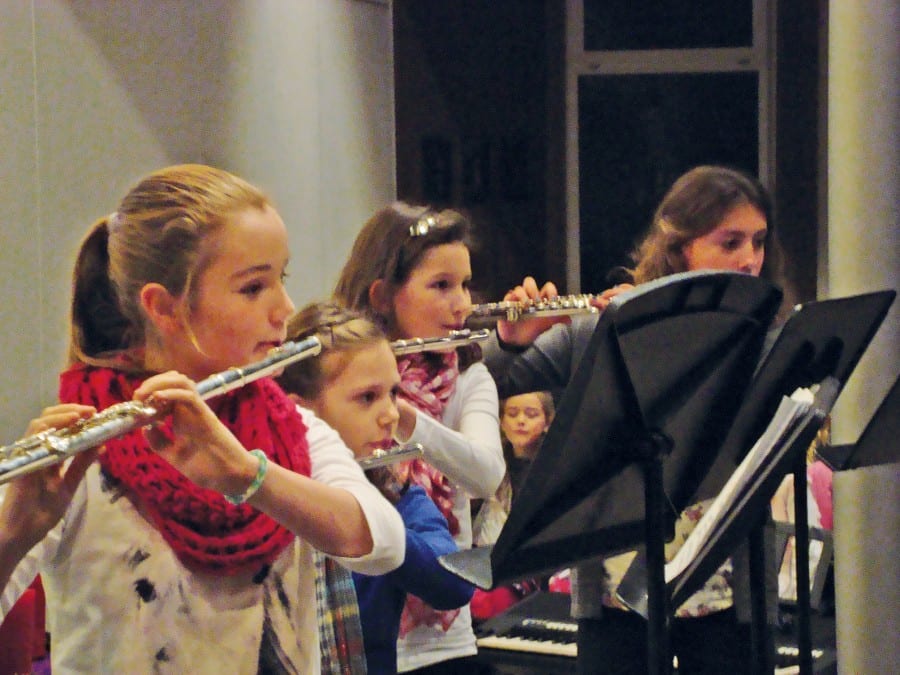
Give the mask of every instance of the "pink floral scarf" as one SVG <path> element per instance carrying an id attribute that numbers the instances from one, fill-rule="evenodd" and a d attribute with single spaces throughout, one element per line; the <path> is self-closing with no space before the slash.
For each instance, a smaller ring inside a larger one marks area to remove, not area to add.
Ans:
<path id="1" fill-rule="evenodd" d="M 397 362 L 401 378 L 400 396 L 418 409 L 440 421 L 448 401 L 454 391 L 459 374 L 457 351 L 440 354 L 436 359 L 434 353 L 416 353 L 400 357 Z M 394 470 L 399 480 L 422 486 L 447 520 L 451 535 L 459 534 L 460 529 L 458 520 L 452 511 L 454 490 L 448 478 L 441 472 L 419 458 L 395 465 Z M 435 610 L 416 596 L 408 594 L 401 618 L 400 638 L 419 625 L 440 626 L 445 632 L 459 613 L 459 609 L 445 611 Z"/>

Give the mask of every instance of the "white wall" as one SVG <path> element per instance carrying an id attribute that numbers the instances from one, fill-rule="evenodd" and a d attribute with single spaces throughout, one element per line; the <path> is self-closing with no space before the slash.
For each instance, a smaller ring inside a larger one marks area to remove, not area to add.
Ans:
<path id="1" fill-rule="evenodd" d="M 0 287 L 0 351 L 4 376 L 0 379 L 0 422 L 0 444 L 9 442 L 23 430 L 25 401 L 32 401 L 31 410 L 36 409 L 40 394 L 41 368 L 40 347 L 44 333 L 41 317 L 42 246 L 38 243 L 36 201 L 35 111 L 33 102 L 30 9 L 26 3 L 7 2 L 0 15 L 0 157 Z"/>
<path id="2" fill-rule="evenodd" d="M 884 289 L 900 290 L 900 110 L 900 43 L 897 38 L 900 23 L 900 5 L 894 0 L 831 0 L 829 7 L 828 156 L 828 231 L 824 297 L 843 297 Z M 900 372 L 900 301 L 896 300 L 888 316 L 848 382 L 834 409 L 834 440 L 839 443 L 853 443 Z"/>
<path id="3" fill-rule="evenodd" d="M 0 385 L 0 445 L 12 441 L 40 408 L 55 401 L 57 376 L 65 355 L 71 265 L 80 239 L 94 219 L 115 209 L 119 199 L 145 173 L 169 164 L 192 161 L 214 164 L 240 174 L 270 193 L 290 229 L 292 256 L 289 289 L 297 305 L 328 295 L 358 229 L 369 214 L 395 197 L 391 17 L 388 3 L 353 0 L 206 0 L 202 2 L 123 0 L 0 0 L 0 233 L 0 320 L 0 348 L 5 374 Z"/>

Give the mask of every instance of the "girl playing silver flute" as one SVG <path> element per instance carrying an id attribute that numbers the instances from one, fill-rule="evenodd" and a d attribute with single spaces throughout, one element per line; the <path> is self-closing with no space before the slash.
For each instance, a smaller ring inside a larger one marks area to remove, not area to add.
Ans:
<path id="1" fill-rule="evenodd" d="M 471 225 L 461 214 L 452 210 L 435 211 L 398 202 L 376 212 L 359 233 L 335 289 L 335 301 L 362 312 L 382 325 L 391 340 L 444 336 L 463 327 L 472 305 L 469 289 L 472 274 L 468 244 Z M 460 550 L 472 547 L 471 498 L 490 498 L 506 473 L 499 431 L 497 389 L 487 370 L 467 349 L 412 355 L 398 357 L 401 379 L 398 403 L 398 439 L 423 444 L 426 457 L 397 467 L 407 472 L 413 483 L 423 485 L 446 518 Z M 409 595 L 398 645 L 398 672 L 469 672 L 475 665 L 468 662 L 477 652 L 469 607 L 447 612 L 430 606 Z"/>
<path id="2" fill-rule="evenodd" d="M 709 269 L 739 272 L 755 276 L 777 276 L 779 259 L 770 197 L 759 181 L 743 172 L 720 166 L 699 166 L 688 171 L 675 181 L 656 209 L 649 232 L 634 253 L 635 269 L 628 271 L 637 285 L 679 272 Z M 576 565 L 572 575 L 573 614 L 578 620 L 578 672 L 587 675 L 648 672 L 646 645 L 648 625 L 642 616 L 626 611 L 614 592 L 633 554 L 622 554 L 628 558 L 594 559 Z M 485 359 L 504 396 L 542 388 L 564 388 L 576 371 L 597 325 L 598 315 L 567 319 L 551 318 L 516 322 L 499 322 L 496 339 L 485 346 Z M 752 667 L 749 624 L 738 615 L 732 584 L 733 571 L 730 559 L 692 596 L 674 612 L 671 643 L 677 656 L 681 673 L 747 673 Z M 701 516 L 706 505 L 700 502 L 685 509 L 676 524 L 676 536 L 666 553 L 672 556 Z M 538 289 L 534 279 L 528 276 L 521 285 L 508 292 L 505 301 L 525 301 L 556 296 L 553 283 Z M 600 295 L 596 303 L 602 311 L 613 297 L 634 287 L 624 282 Z"/>
<path id="3" fill-rule="evenodd" d="M 4 613 L 38 572 L 47 590 L 52 669 L 64 673 L 128 672 L 315 673 L 321 672 L 314 551 L 321 550 L 352 569 L 379 575 L 398 566 L 404 557 L 404 527 L 395 509 L 370 484 L 337 434 L 312 414 L 303 414 L 269 377 L 204 402 L 193 384 L 212 374 L 261 359 L 285 340 L 287 319 L 295 310 L 282 284 L 288 259 L 287 232 L 278 214 L 260 190 L 229 173 L 199 164 L 169 167 L 145 177 L 126 196 L 114 214 L 96 222 L 81 245 L 74 271 L 70 367 L 61 375 L 60 400 L 101 409 L 132 398 L 168 412 L 150 426 L 107 441 L 98 461 L 85 468 L 80 454 L 67 469 L 61 463 L 9 482 L 0 511 L 0 605 Z"/>
<path id="4" fill-rule="evenodd" d="M 318 337 L 324 347 L 321 358 L 289 366 L 278 380 L 286 391 L 338 431 L 342 438 L 361 460 L 393 446 L 400 414 L 397 407 L 400 379 L 395 355 L 396 345 L 388 343 L 385 333 L 369 319 L 356 312 L 325 303 L 305 307 L 289 322 L 289 335 L 293 340 L 311 336 Z M 412 594 L 438 610 L 453 611 L 467 604 L 473 596 L 474 587 L 440 566 L 438 557 L 458 550 L 445 518 L 428 496 L 422 486 L 399 480 L 393 466 L 385 466 L 366 472 L 369 478 L 396 507 L 406 525 L 406 555 L 401 567 L 385 575 L 353 574 L 358 599 L 369 674 L 391 675 L 397 672 L 397 641 L 401 628 L 401 617 L 407 594 Z"/>

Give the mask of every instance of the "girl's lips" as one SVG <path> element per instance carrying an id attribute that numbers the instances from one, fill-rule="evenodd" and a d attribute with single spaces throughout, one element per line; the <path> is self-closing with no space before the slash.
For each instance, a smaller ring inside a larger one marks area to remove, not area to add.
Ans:
<path id="1" fill-rule="evenodd" d="M 268 352 L 281 346 L 284 342 L 280 341 L 269 341 L 260 343 L 260 351 Z"/>

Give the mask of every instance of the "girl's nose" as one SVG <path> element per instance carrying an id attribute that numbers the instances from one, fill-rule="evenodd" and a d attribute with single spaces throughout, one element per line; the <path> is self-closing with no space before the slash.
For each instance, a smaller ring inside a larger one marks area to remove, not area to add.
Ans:
<path id="1" fill-rule="evenodd" d="M 396 404 L 393 400 L 390 400 L 383 410 L 379 420 L 383 427 L 394 427 L 398 422 L 400 417 L 398 408 Z"/>
<path id="2" fill-rule="evenodd" d="M 472 304 L 470 291 L 466 288 L 462 288 L 454 296 L 452 308 L 455 315 L 461 315 L 466 318 L 471 312 Z"/>
<path id="3" fill-rule="evenodd" d="M 761 250 L 755 250 L 751 259 L 748 264 L 748 273 L 758 276 L 761 272 L 764 260 L 764 252 Z"/>
<path id="4" fill-rule="evenodd" d="M 756 274 L 761 263 L 761 255 L 754 247 L 751 242 L 749 243 L 741 249 L 741 254 L 739 268 L 741 272 L 752 274 Z"/>
<path id="5" fill-rule="evenodd" d="M 295 307 L 286 289 L 282 286 L 280 296 L 273 310 L 273 317 L 276 323 L 284 322 L 295 312 Z"/>

